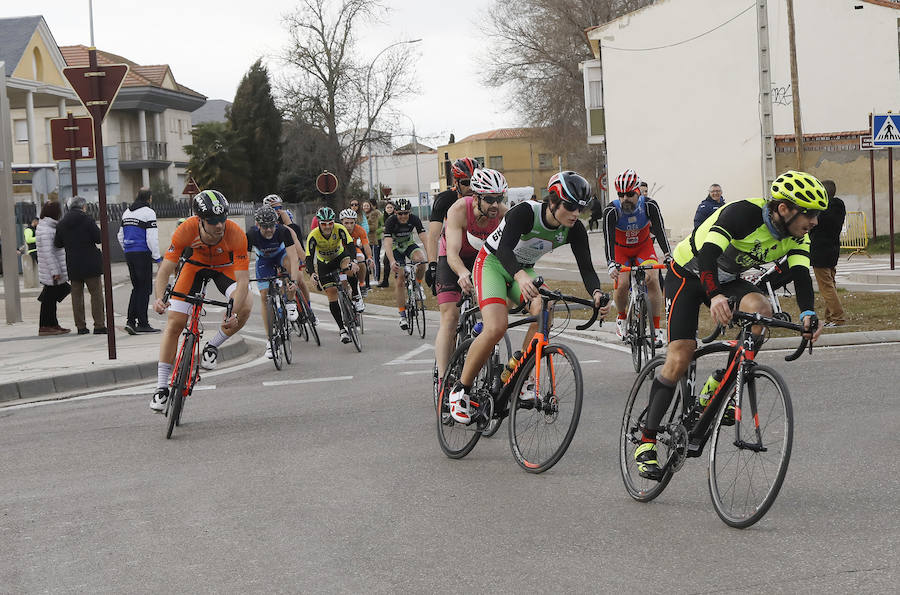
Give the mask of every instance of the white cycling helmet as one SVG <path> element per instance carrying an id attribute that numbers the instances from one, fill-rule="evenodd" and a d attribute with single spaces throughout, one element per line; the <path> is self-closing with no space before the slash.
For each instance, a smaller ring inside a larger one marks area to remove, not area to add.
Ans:
<path id="1" fill-rule="evenodd" d="M 281 204 L 283 201 L 279 195 L 275 194 L 270 194 L 263 198 L 262 202 L 264 206 L 271 206 L 274 204 Z"/>
<path id="2" fill-rule="evenodd" d="M 502 173 L 496 170 L 487 168 L 479 168 L 474 171 L 470 180 L 470 187 L 473 192 L 481 195 L 488 194 L 504 194 L 508 188 L 508 184 Z"/>
<path id="3" fill-rule="evenodd" d="M 357 220 L 357 214 L 355 210 L 348 208 L 341 211 L 339 217 L 341 220 L 346 219 L 352 219 Z"/>

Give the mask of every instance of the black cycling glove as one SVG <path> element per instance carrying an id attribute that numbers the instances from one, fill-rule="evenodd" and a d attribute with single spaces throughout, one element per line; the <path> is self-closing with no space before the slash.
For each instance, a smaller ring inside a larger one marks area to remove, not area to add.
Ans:
<path id="1" fill-rule="evenodd" d="M 428 267 L 423 278 L 428 286 L 434 288 L 436 278 L 436 274 L 437 262 L 429 262 Z"/>

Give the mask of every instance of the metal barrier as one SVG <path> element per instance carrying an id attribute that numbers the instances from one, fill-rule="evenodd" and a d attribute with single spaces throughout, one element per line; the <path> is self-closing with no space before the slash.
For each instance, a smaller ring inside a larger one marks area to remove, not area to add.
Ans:
<path id="1" fill-rule="evenodd" d="M 853 255 L 860 254 L 865 254 L 867 257 L 872 258 L 867 252 L 868 237 L 867 228 L 867 221 L 865 213 L 860 211 L 847 212 L 845 223 L 842 229 L 840 240 L 841 244 L 840 249 L 853 250 L 848 257 L 848 261 Z"/>

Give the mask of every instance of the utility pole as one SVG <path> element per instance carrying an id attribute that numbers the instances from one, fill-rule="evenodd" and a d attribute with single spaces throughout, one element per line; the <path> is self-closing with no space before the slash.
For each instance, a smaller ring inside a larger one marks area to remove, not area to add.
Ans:
<path id="1" fill-rule="evenodd" d="M 767 0 L 757 0 L 758 46 L 761 139 L 762 191 L 766 192 L 776 177 L 773 113 L 773 106 L 771 90 L 771 81 Z"/>
<path id="2" fill-rule="evenodd" d="M 796 153 L 797 157 L 796 162 L 796 168 L 802 171 L 803 149 L 802 128 L 800 102 L 796 48 L 794 11 L 794 5 L 793 0 L 787 0 L 787 12 L 790 55 L 791 85 L 792 83 L 792 101 L 795 139 Z"/>
<path id="3" fill-rule="evenodd" d="M 6 77 L 5 62 L 0 60 L 0 235 L 6 242 L 7 249 L 3 253 L 2 261 L 4 273 L 3 278 L 6 321 L 9 324 L 22 321 L 21 310 L 21 298 L 19 288 L 17 253 L 15 249 L 17 245 L 15 211 L 12 183 L 12 149 L 9 106 L 6 90 Z"/>

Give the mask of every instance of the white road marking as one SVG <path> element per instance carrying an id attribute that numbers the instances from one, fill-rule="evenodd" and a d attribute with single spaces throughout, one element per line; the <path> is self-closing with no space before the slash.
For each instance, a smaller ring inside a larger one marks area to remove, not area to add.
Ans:
<path id="1" fill-rule="evenodd" d="M 329 377 L 306 379 L 275 381 L 270 381 L 262 382 L 263 386 L 277 386 L 299 384 L 316 383 L 336 381 L 349 380 L 355 378 L 352 376 L 340 376 L 336 377 Z"/>
<path id="2" fill-rule="evenodd" d="M 423 344 L 418 347 L 390 361 L 383 364 L 384 365 L 396 365 L 419 364 L 427 364 L 432 363 L 432 359 L 411 359 L 415 356 L 426 351 L 434 349 L 433 345 L 427 344 Z"/>
<path id="3" fill-rule="evenodd" d="M 427 370 L 417 370 L 405 371 L 399 373 L 402 375 L 410 375 L 429 374 L 433 374 L 433 369 L 429 369 Z"/>

